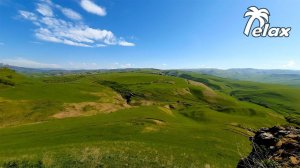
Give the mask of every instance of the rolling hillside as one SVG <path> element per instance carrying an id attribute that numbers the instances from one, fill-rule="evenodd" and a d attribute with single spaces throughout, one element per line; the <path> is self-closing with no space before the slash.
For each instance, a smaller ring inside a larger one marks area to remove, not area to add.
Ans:
<path id="1" fill-rule="evenodd" d="M 300 104 L 299 106 L 300 98 L 299 94 L 300 92 L 300 88 L 296 86 L 291 86 L 279 84 L 269 84 L 245 81 L 232 80 L 213 76 L 191 72 L 171 71 L 164 71 L 168 75 L 177 76 L 182 78 L 196 80 L 194 81 L 199 81 L 214 89 L 231 96 L 241 101 L 248 102 L 270 109 L 284 116 L 290 123 L 300 124 Z"/>
<path id="2" fill-rule="evenodd" d="M 241 156 L 247 155 L 251 149 L 248 139 L 252 131 L 261 127 L 288 124 L 285 118 L 290 122 L 299 123 L 298 118 L 300 95 L 300 89 L 283 85 L 265 84 L 232 80 L 189 72 L 176 71 L 138 70 L 114 72 L 72 73 L 61 75 L 22 75 L 6 68 L 1 68 L 0 74 L 0 165 L 7 167 L 19 166 L 30 167 L 234 167 L 237 163 Z"/>

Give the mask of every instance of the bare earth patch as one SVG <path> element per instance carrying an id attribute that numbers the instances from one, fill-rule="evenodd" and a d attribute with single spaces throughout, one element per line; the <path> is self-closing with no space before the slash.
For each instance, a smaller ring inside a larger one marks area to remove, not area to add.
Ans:
<path id="1" fill-rule="evenodd" d="M 64 110 L 52 116 L 52 117 L 61 119 L 62 118 L 74 117 L 83 116 L 90 116 L 95 115 L 101 113 L 109 113 L 117 111 L 121 109 L 130 108 L 131 106 L 127 104 L 125 100 L 119 95 L 117 93 L 113 94 L 101 93 L 89 93 L 94 95 L 99 96 L 99 100 L 96 102 L 90 102 L 70 103 L 65 103 L 64 106 Z"/>
<path id="2" fill-rule="evenodd" d="M 141 99 L 143 100 L 133 100 L 131 103 L 131 105 L 138 106 L 151 106 L 159 104 L 158 103 L 154 101 L 149 100 L 145 100 Z"/>

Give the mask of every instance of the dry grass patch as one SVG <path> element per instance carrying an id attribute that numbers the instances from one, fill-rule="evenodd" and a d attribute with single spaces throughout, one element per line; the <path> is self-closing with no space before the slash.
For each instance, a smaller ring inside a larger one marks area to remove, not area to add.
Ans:
<path id="1" fill-rule="evenodd" d="M 148 126 L 144 127 L 145 128 L 141 131 L 144 133 L 154 132 L 159 131 L 159 128 L 157 127 L 151 126 Z"/>
<path id="2" fill-rule="evenodd" d="M 65 107 L 64 111 L 61 112 L 54 115 L 52 116 L 55 118 L 66 118 L 70 117 L 87 116 L 95 115 L 101 113 L 109 113 L 117 111 L 121 109 L 127 108 L 131 107 L 129 105 L 125 104 L 118 104 L 108 103 L 90 102 L 83 102 L 79 103 L 69 103 L 65 105 Z"/>
<path id="3" fill-rule="evenodd" d="M 142 100 L 132 100 L 130 104 L 134 106 L 151 106 L 159 104 L 158 103 L 154 101 L 141 99 Z"/>
<path id="4" fill-rule="evenodd" d="M 181 89 L 177 89 L 173 94 L 177 96 L 180 95 L 178 96 L 191 95 L 191 93 L 189 89 L 190 88 L 179 88 Z"/>
<path id="5" fill-rule="evenodd" d="M 102 92 L 96 92 L 92 93 L 88 93 L 99 97 L 99 100 L 96 102 L 90 102 L 70 103 L 65 103 L 64 106 L 64 110 L 52 116 L 55 118 L 66 118 L 70 117 L 87 116 L 95 115 L 101 113 L 109 113 L 117 111 L 121 109 L 130 108 L 130 104 L 129 106 L 124 99 L 118 94 L 114 92 L 110 93 Z"/>
<path id="6" fill-rule="evenodd" d="M 152 124 L 150 125 L 145 126 L 143 130 L 142 131 L 143 133 L 154 132 L 158 131 L 164 127 L 165 125 L 166 127 L 166 125 L 165 121 L 160 120 L 156 119 L 149 118 L 146 120 Z"/>
<path id="7" fill-rule="evenodd" d="M 159 109 L 168 114 L 173 116 L 174 115 L 172 111 L 171 112 L 170 107 L 171 106 L 167 105 L 163 107 L 159 107 Z"/>
<path id="8" fill-rule="evenodd" d="M 203 83 L 190 80 L 188 80 L 188 83 L 195 86 L 199 86 L 203 88 L 203 95 L 206 97 L 213 97 L 211 98 L 215 97 L 218 97 L 217 93 L 212 89 L 204 84 Z"/>

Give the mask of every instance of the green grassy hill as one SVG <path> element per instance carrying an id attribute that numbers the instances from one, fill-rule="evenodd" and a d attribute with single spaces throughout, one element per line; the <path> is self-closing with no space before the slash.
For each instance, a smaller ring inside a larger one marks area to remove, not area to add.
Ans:
<path id="1" fill-rule="evenodd" d="M 289 123 L 284 118 L 293 117 L 291 121 L 298 121 L 297 112 L 299 108 L 299 89 L 287 86 L 262 84 L 230 80 L 206 75 L 174 71 L 141 70 L 129 72 L 84 73 L 80 74 L 24 76 L 8 69 L 0 69 L 0 164 L 4 167 L 121 167 L 234 167 L 242 155 L 246 155 L 252 150 L 247 138 L 252 134 L 251 130 L 262 127 Z"/>
<path id="2" fill-rule="evenodd" d="M 291 86 L 275 84 L 269 84 L 253 82 L 232 80 L 218 77 L 190 72 L 170 71 L 163 72 L 168 75 L 176 76 L 187 79 L 190 79 L 201 82 L 220 92 L 224 93 L 231 96 L 240 101 L 247 102 L 261 106 L 276 112 L 284 116 L 289 122 L 294 123 L 298 125 L 300 124 L 300 88 L 295 86 Z"/>

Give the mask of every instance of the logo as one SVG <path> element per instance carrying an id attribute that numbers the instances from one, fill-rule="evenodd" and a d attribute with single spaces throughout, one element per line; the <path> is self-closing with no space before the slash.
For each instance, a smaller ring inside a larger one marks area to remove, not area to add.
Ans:
<path id="1" fill-rule="evenodd" d="M 260 9 L 254 6 L 250 6 L 252 7 L 249 7 L 247 12 L 244 14 L 244 18 L 249 17 L 248 21 L 245 27 L 244 32 L 245 35 L 248 36 L 251 34 L 254 37 L 289 37 L 291 29 L 291 27 L 271 27 L 270 23 L 269 22 L 270 13 L 268 9 L 264 8 L 262 8 Z M 259 22 L 259 26 L 252 29 L 252 32 L 251 29 L 252 27 L 255 20 L 256 20 Z"/>

